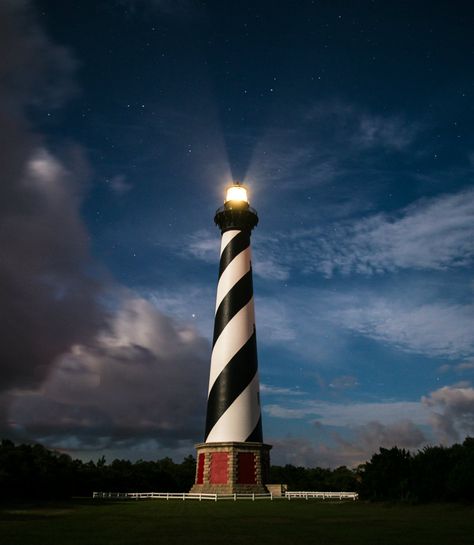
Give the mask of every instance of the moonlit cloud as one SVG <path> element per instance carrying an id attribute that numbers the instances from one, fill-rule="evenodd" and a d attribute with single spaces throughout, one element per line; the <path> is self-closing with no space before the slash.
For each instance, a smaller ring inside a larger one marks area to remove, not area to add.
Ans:
<path id="1" fill-rule="evenodd" d="M 474 228 L 472 220 L 474 213 L 474 190 L 468 190 L 457 193 L 420 201 L 408 207 L 395 216 L 378 215 L 357 221 L 353 225 L 337 226 L 337 235 L 328 241 L 327 255 L 322 255 L 323 266 L 329 274 L 338 271 L 346 275 L 352 272 L 367 274 L 380 273 L 399 269 L 442 270 L 450 268 L 464 267 L 472 263 L 474 255 Z"/>
<path id="2" fill-rule="evenodd" d="M 474 370 L 474 361 L 472 360 L 471 360 L 459 364 L 455 366 L 455 369 L 459 371 L 469 371 Z"/>
<path id="3" fill-rule="evenodd" d="M 356 105 L 333 100 L 318 101 L 305 111 L 296 112 L 292 120 L 269 128 L 255 149 L 247 176 L 248 180 L 264 184 L 278 194 L 305 189 L 325 187 L 343 177 L 354 175 L 360 166 L 361 152 L 365 153 L 363 161 L 373 165 L 379 164 L 380 159 L 375 153 L 381 151 L 399 153 L 408 149 L 415 141 L 421 129 L 421 124 L 408 121 L 403 115 L 393 115 L 385 116 L 366 111 Z"/>
<path id="4" fill-rule="evenodd" d="M 364 298 L 354 297 L 353 301 L 347 300 L 347 304 L 332 312 L 334 322 L 375 340 L 390 344 L 404 351 L 419 353 L 435 357 L 460 358 L 474 354 L 474 336 L 472 330 L 472 325 L 474 318 L 474 306 L 442 302 L 424 303 L 417 301 L 398 300 L 371 296 Z"/>
<path id="5" fill-rule="evenodd" d="M 37 23 L 28 3 L 4 3 L 0 8 L 1 43 L 0 136 L 3 142 L 3 180 L 0 203 L 0 240 L 2 247 L 0 266 L 2 342 L 2 371 L 0 383 L 0 430 L 19 439 L 43 441 L 46 446 L 64 446 L 72 448 L 107 448 L 151 439 L 161 445 L 187 442 L 189 450 L 192 442 L 200 437 L 204 411 L 209 345 L 189 323 L 170 318 L 136 293 L 116 284 L 90 250 L 90 235 L 79 212 L 90 176 L 87 162 L 80 147 L 71 145 L 56 153 L 47 148 L 41 136 L 32 132 L 26 118 L 27 107 L 54 108 L 70 93 L 73 86 L 68 79 L 74 64 L 66 50 L 51 43 Z M 129 190 L 124 177 L 112 179 L 115 191 Z"/>
<path id="6" fill-rule="evenodd" d="M 105 182 L 108 183 L 111 191 L 119 195 L 122 195 L 129 192 L 133 187 L 127 180 L 126 176 L 122 174 L 118 174 Z"/>
<path id="7" fill-rule="evenodd" d="M 193 328 L 181 326 L 160 313 L 148 302 L 129 294 L 122 296 L 121 306 L 112 317 L 108 330 L 98 334 L 94 344 L 89 346 L 75 345 L 58 359 L 54 368 L 39 390 L 14 394 L 9 413 L 18 432 L 55 446 L 72 441 L 77 449 L 108 449 L 149 439 L 162 446 L 168 446 L 187 441 L 190 449 L 193 441 L 200 439 L 204 417 L 209 345 Z"/>
<path id="8" fill-rule="evenodd" d="M 294 396 L 299 396 L 304 395 L 302 391 L 296 389 L 280 387 L 269 385 L 261 383 L 260 386 L 260 390 L 263 394 L 268 395 L 273 395 Z"/>
<path id="9" fill-rule="evenodd" d="M 415 124 L 411 124 L 400 117 L 385 117 L 365 114 L 361 114 L 359 120 L 359 126 L 355 136 L 355 143 L 364 148 L 387 148 L 400 151 L 408 147 L 413 141 L 420 128 Z"/>
<path id="10" fill-rule="evenodd" d="M 198 329 L 204 338 L 211 339 L 213 327 L 215 300 L 215 290 L 207 286 L 196 284 L 188 284 L 185 291 L 179 288 L 169 289 L 142 290 L 146 299 L 151 301 L 156 308 L 161 312 L 172 317 L 182 323 L 190 325 Z"/>
<path id="11" fill-rule="evenodd" d="M 357 378 L 353 376 L 349 375 L 343 375 L 334 378 L 329 385 L 329 387 L 338 390 L 345 390 L 355 388 L 358 384 Z"/>
<path id="12" fill-rule="evenodd" d="M 320 228 L 300 230 L 280 234 L 280 244 L 272 249 L 279 254 L 279 262 L 286 266 L 300 263 L 307 273 L 320 273 L 329 278 L 337 274 L 348 275 L 352 274 L 369 275 L 390 273 L 399 270 L 424 270 L 441 271 L 466 267 L 472 264 L 474 256 L 474 190 L 469 189 L 453 194 L 446 194 L 430 199 L 422 199 L 393 214 L 377 214 L 358 219 L 336 223 L 324 230 Z"/>
<path id="13" fill-rule="evenodd" d="M 419 449 L 427 443 L 427 438 L 421 429 L 410 420 L 405 419 L 396 421 L 390 424 L 383 424 L 377 420 L 373 420 L 365 424 L 352 427 L 349 433 L 342 435 L 336 432 L 330 433 L 330 439 L 324 437 L 325 431 L 323 426 L 319 425 L 313 428 L 313 432 L 306 437 L 291 437 L 273 440 L 277 455 L 277 463 L 284 464 L 290 463 L 298 466 L 315 467 L 330 467 L 335 468 L 343 465 L 354 467 L 368 460 L 381 447 L 390 448 L 394 446 L 414 450 Z"/>
<path id="14" fill-rule="evenodd" d="M 385 424 L 391 424 L 402 419 L 408 419 L 417 424 L 427 424 L 429 420 L 429 412 L 424 405 L 419 402 L 411 401 L 360 403 L 350 403 L 342 404 L 311 400 L 305 400 L 298 403 L 294 403 L 290 406 L 274 404 L 268 404 L 264 406 L 264 411 L 271 416 L 284 419 L 309 419 L 316 420 L 324 425 L 341 427 L 362 425 L 371 422 L 374 418 L 377 414 L 377 419 Z"/>
<path id="15" fill-rule="evenodd" d="M 185 255 L 188 254 L 192 257 L 203 261 L 209 263 L 217 264 L 219 260 L 219 248 L 220 246 L 219 235 L 216 231 L 213 235 L 209 230 L 202 230 L 188 236 L 184 248 Z"/>
<path id="16" fill-rule="evenodd" d="M 472 435 L 474 432 L 474 388 L 470 387 L 452 386 L 445 386 L 422 398 L 422 400 L 426 407 L 432 409 L 432 424 L 437 433 L 440 440 L 446 443 L 451 443 L 458 440 L 465 435 Z"/>

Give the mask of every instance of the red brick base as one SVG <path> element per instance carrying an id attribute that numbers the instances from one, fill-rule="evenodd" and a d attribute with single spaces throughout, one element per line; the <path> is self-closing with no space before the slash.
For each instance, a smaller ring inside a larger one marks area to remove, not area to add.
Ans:
<path id="1" fill-rule="evenodd" d="M 246 493 L 268 493 L 265 484 L 268 480 L 270 461 L 269 452 L 272 446 L 261 443 L 220 442 L 218 443 L 203 443 L 196 445 L 197 455 L 196 480 L 190 492 L 197 493 L 218 493 L 223 494 Z"/>

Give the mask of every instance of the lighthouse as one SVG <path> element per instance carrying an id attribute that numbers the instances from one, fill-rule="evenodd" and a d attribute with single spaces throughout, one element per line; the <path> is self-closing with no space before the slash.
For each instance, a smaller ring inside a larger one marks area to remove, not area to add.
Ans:
<path id="1" fill-rule="evenodd" d="M 242 185 L 236 183 L 227 189 L 224 205 L 217 210 L 214 220 L 221 231 L 221 248 L 216 300 L 213 340 L 210 370 L 204 442 L 196 445 L 197 453 L 196 477 L 192 492 L 234 493 L 265 493 L 269 467 L 269 453 L 271 446 L 263 443 L 253 290 L 250 239 L 252 230 L 258 223 L 257 212 L 249 204 L 247 189 Z"/>

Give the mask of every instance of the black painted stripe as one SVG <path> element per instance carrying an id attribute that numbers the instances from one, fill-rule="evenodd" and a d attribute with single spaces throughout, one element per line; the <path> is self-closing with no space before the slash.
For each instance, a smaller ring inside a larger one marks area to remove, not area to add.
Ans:
<path id="1" fill-rule="evenodd" d="M 261 415 L 260 414 L 259 420 L 251 434 L 248 436 L 245 442 L 263 442 L 262 421 Z"/>
<path id="2" fill-rule="evenodd" d="M 231 241 L 227 244 L 222 253 L 220 259 L 219 274 L 219 278 L 230 263 L 231 263 L 233 259 L 250 245 L 250 233 L 243 231 L 241 231 L 231 239 Z"/>
<path id="3" fill-rule="evenodd" d="M 218 338 L 228 323 L 251 299 L 253 295 L 252 274 L 252 269 L 250 269 L 228 292 L 222 300 L 216 312 L 214 326 L 213 346 L 214 346 Z"/>
<path id="4" fill-rule="evenodd" d="M 251 382 L 257 371 L 257 358 L 256 335 L 255 331 L 242 348 L 238 351 L 221 372 L 214 383 L 209 394 L 207 408 L 206 431 L 205 435 L 206 439 L 213 427 L 230 406 Z"/>

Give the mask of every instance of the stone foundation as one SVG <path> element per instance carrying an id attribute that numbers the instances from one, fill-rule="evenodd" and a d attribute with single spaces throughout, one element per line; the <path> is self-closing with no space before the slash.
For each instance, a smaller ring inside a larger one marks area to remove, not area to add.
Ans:
<path id="1" fill-rule="evenodd" d="M 264 483 L 268 481 L 270 462 L 269 452 L 272 446 L 266 444 L 254 442 L 217 442 L 196 444 L 197 453 L 196 476 L 194 485 L 191 490 L 192 493 L 216 493 L 220 494 L 269 493 Z"/>

